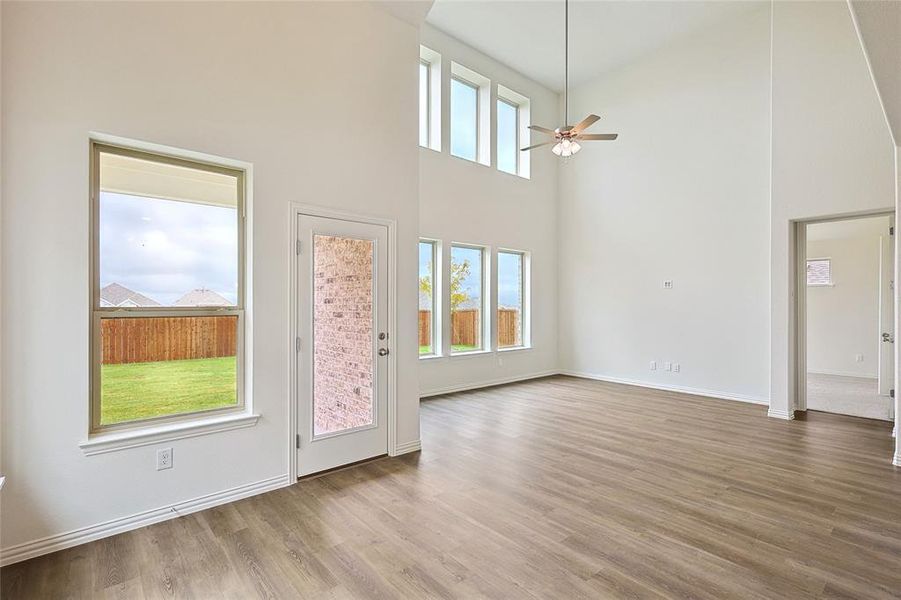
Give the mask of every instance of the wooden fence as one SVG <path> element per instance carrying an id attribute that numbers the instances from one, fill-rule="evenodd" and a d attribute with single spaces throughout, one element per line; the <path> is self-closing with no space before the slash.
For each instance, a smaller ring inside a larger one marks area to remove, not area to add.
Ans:
<path id="1" fill-rule="evenodd" d="M 235 356 L 237 344 L 237 316 L 229 316 L 108 318 L 101 320 L 101 359 L 103 364 L 118 364 Z"/>
<path id="2" fill-rule="evenodd" d="M 479 310 L 472 309 L 454 311 L 451 316 L 452 345 L 477 345 L 480 323 Z M 515 309 L 498 309 L 498 346 L 503 347 L 520 345 L 519 311 Z M 420 346 L 428 346 L 431 341 L 431 311 L 425 310 L 419 310 L 419 318 L 418 337 Z"/>

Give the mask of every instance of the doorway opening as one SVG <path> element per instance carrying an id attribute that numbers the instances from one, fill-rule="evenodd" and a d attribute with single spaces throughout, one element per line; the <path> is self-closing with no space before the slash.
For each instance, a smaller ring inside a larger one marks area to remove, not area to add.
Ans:
<path id="1" fill-rule="evenodd" d="M 882 214 L 800 224 L 799 231 L 802 267 L 799 271 L 799 315 L 802 328 L 799 377 L 801 381 L 798 408 L 889 421 L 894 419 L 894 233 L 894 214 Z"/>

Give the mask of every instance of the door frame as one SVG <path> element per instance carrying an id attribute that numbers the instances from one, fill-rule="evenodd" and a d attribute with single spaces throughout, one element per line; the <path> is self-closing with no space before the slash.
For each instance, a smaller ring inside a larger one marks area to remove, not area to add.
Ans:
<path id="1" fill-rule="evenodd" d="M 863 212 L 796 220 L 792 221 L 791 236 L 793 241 L 790 245 L 791 283 L 790 296 L 792 300 L 791 314 L 794 318 L 794 326 L 791 330 L 794 336 L 789 359 L 792 366 L 790 370 L 793 376 L 794 403 L 789 402 L 789 412 L 798 411 L 807 411 L 807 290 L 806 271 L 807 249 L 807 227 L 814 224 L 877 217 L 896 217 L 895 209 L 884 209 Z M 897 296 L 893 294 L 894 301 L 893 314 L 897 314 Z M 894 274 L 898 269 L 898 256 L 896 247 L 895 259 Z M 895 344 L 894 359 L 897 366 L 898 349 Z M 896 383 L 899 375 L 896 371 L 895 378 Z"/>
<path id="2" fill-rule="evenodd" d="M 295 481 L 298 477 L 298 466 L 296 442 L 300 387 L 298 377 L 296 340 L 299 334 L 298 310 L 299 304 L 297 295 L 299 258 L 297 251 L 298 233 L 298 220 L 301 215 L 342 220 L 374 225 L 386 226 L 388 232 L 387 283 L 388 304 L 387 317 L 387 333 L 392 347 L 396 348 L 396 220 L 301 203 L 291 202 L 290 207 L 290 244 L 288 250 L 290 257 L 289 320 L 290 325 L 287 343 L 289 359 L 289 369 L 288 436 L 289 472 Z M 396 357 L 390 357 L 387 367 L 387 448 L 389 457 L 397 455 L 396 432 L 397 413 L 396 390 Z"/>

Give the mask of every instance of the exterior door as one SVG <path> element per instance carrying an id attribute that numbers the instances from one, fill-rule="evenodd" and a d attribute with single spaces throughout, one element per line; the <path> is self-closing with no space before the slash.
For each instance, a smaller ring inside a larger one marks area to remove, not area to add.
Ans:
<path id="1" fill-rule="evenodd" d="M 387 409 L 389 342 L 387 338 L 388 312 L 388 229 L 384 226 L 339 219 L 298 215 L 299 248 L 298 273 L 298 350 L 296 354 L 298 379 L 298 476 L 319 472 L 387 453 L 388 414 Z"/>

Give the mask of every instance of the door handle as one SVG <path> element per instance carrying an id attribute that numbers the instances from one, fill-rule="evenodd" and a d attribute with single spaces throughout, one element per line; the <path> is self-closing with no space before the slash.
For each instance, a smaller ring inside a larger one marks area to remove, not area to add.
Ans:
<path id="1" fill-rule="evenodd" d="M 386 348 L 380 348 L 378 351 L 378 355 L 381 356 L 385 356 L 389 354 L 389 350 Z"/>

